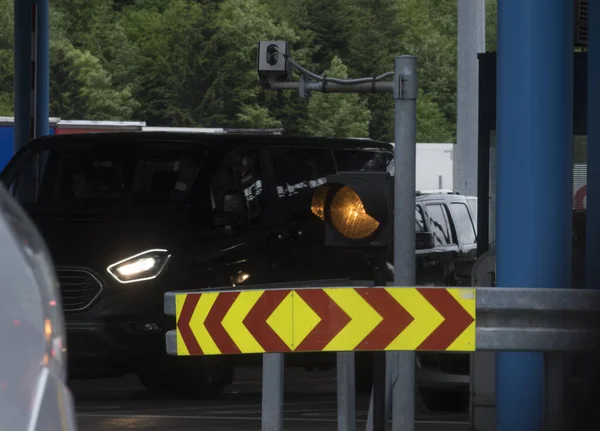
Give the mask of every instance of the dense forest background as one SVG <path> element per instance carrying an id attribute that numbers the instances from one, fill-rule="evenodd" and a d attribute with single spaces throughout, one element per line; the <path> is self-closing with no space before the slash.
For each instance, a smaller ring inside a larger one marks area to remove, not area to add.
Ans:
<path id="1" fill-rule="evenodd" d="M 339 77 L 360 77 L 376 75 L 393 69 L 393 59 L 396 54 L 409 53 L 418 56 L 420 95 L 418 101 L 417 142 L 454 142 L 456 117 L 456 37 L 457 31 L 456 0 L 51 0 L 51 116 L 67 119 L 103 120 L 139 120 L 153 126 L 168 126 L 285 128 L 288 132 L 314 135 L 368 137 L 391 141 L 393 132 L 393 99 L 387 95 L 313 94 L 309 100 L 302 100 L 296 92 L 274 92 L 260 89 L 256 72 L 256 47 L 259 40 L 283 39 L 290 42 L 293 58 L 313 71 Z M 0 115 L 12 115 L 13 97 L 13 0 L 0 0 Z M 487 0 L 487 50 L 494 50 L 496 0 Z"/>

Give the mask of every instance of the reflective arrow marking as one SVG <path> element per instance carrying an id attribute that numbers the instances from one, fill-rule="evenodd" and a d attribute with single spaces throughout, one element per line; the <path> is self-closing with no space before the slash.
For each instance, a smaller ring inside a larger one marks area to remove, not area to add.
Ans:
<path id="1" fill-rule="evenodd" d="M 260 290 L 248 290 L 240 293 L 225 316 L 222 322 L 223 327 L 229 334 L 237 346 L 241 353 L 264 353 L 264 350 L 258 342 L 248 330 L 244 324 L 243 321 L 250 311 L 260 299 L 264 291 Z"/>
<path id="2" fill-rule="evenodd" d="M 234 353 L 232 354 L 240 353 L 240 350 L 229 333 L 225 329 L 222 323 L 225 317 L 233 304 L 240 294 L 239 292 L 222 292 L 224 293 L 219 293 L 213 305 L 206 318 L 204 325 L 218 347 L 221 353 L 226 354 Z"/>
<path id="3" fill-rule="evenodd" d="M 290 351 L 290 347 L 282 339 L 267 322 L 271 315 L 279 308 L 282 303 L 289 295 L 293 295 L 293 293 L 285 290 L 269 290 L 264 292 L 260 299 L 250 311 L 244 320 L 243 323 L 256 340 L 262 347 L 266 351 L 270 352 L 274 351 L 279 352 L 285 352 Z M 292 316 L 289 312 L 287 320 L 280 321 L 277 326 L 281 325 L 282 329 L 292 328 Z"/>
<path id="4" fill-rule="evenodd" d="M 364 288 L 362 289 L 356 289 L 363 299 L 375 309 L 383 319 L 375 328 L 356 348 L 358 350 L 385 350 L 390 343 L 403 331 L 409 326 L 414 319 L 398 301 L 384 288 Z"/>
<path id="5" fill-rule="evenodd" d="M 406 328 L 406 329 L 401 333 L 388 345 L 386 350 L 416 350 L 421 343 L 443 322 L 443 318 L 429 302 L 414 288 L 385 288 L 390 294 L 404 309 L 409 310 L 414 319 Z"/>
<path id="6" fill-rule="evenodd" d="M 296 347 L 295 351 L 322 351 L 342 329 L 350 322 L 350 318 L 346 312 L 337 304 L 332 299 L 324 290 L 318 289 L 299 289 L 295 291 L 297 297 L 304 301 L 313 312 L 318 316 L 319 320 L 314 319 L 314 316 L 302 316 L 294 317 L 294 323 L 304 320 L 314 325 L 311 331 L 304 331 L 295 342 Z M 304 307 L 305 314 L 311 314 Z M 299 338 L 304 335 L 303 339 Z"/>
<path id="7" fill-rule="evenodd" d="M 418 290 L 436 309 L 442 316 L 444 320 L 433 332 L 430 336 L 421 343 L 418 348 L 420 350 L 447 350 L 450 345 L 474 322 L 474 318 L 463 307 L 446 289 L 440 288 L 419 288 Z"/>
<path id="8" fill-rule="evenodd" d="M 347 288 L 325 288 L 324 290 L 351 319 L 349 323 L 322 349 L 325 351 L 344 351 L 353 350 L 384 319 L 367 303 L 355 289 Z"/>
<path id="9" fill-rule="evenodd" d="M 206 320 L 214 305 L 220 293 L 203 293 L 201 295 L 195 311 L 190 322 L 190 326 L 196 335 L 196 338 L 202 350 L 206 355 L 222 353 L 212 337 L 211 333 L 207 329 L 205 325 Z"/>
<path id="10" fill-rule="evenodd" d="M 200 298 L 200 294 L 189 294 L 185 295 L 176 295 L 176 304 L 178 317 L 176 325 L 182 342 L 181 347 L 178 338 L 177 349 L 179 355 L 202 355 L 203 353 L 198 343 L 190 326 L 190 321 Z"/>
<path id="11" fill-rule="evenodd" d="M 448 347 L 447 351 L 472 351 L 476 350 L 476 325 L 475 321 L 476 313 L 476 308 L 475 289 L 470 289 L 462 288 L 460 289 L 448 289 L 449 293 L 457 300 L 473 319 L 473 321 L 461 335 Z"/>

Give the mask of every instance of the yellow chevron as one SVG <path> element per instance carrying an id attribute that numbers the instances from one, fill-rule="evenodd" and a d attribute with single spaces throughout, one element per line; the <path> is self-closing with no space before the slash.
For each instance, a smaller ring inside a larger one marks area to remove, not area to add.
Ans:
<path id="1" fill-rule="evenodd" d="M 324 351 L 344 351 L 353 350 L 383 319 L 356 291 L 354 288 L 324 288 L 324 290 L 332 299 L 352 320 L 325 346 Z"/>
<path id="2" fill-rule="evenodd" d="M 258 301 L 264 292 L 264 290 L 249 290 L 241 292 L 231 306 L 229 310 L 223 319 L 222 324 L 224 328 L 238 347 L 241 353 L 264 353 L 264 350 L 244 325 L 243 321 L 253 307 Z"/>
<path id="3" fill-rule="evenodd" d="M 177 356 L 188 356 L 189 352 L 187 349 L 185 344 L 178 330 L 176 331 L 177 343 Z M 186 294 L 175 294 L 176 306 L 176 318 L 177 324 L 179 319 L 183 305 L 187 296 Z"/>
<path id="4" fill-rule="evenodd" d="M 405 330 L 401 333 L 387 346 L 386 350 L 415 350 L 444 320 L 440 313 L 420 294 L 416 288 L 386 288 L 392 297 L 414 317 L 414 319 Z"/>
<path id="5" fill-rule="evenodd" d="M 219 354 L 221 353 L 205 326 L 204 323 L 216 300 L 219 294 L 211 292 L 202 294 L 190 321 L 191 328 L 202 350 L 205 355 L 215 354 Z"/>
<path id="6" fill-rule="evenodd" d="M 449 288 L 448 291 L 457 301 L 474 319 L 470 326 L 446 349 L 449 351 L 474 351 L 476 347 L 476 289 L 468 288 Z"/>

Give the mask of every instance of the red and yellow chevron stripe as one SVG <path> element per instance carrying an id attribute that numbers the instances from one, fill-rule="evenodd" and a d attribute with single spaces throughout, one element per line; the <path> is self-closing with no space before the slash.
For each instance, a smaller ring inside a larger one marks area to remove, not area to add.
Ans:
<path id="1" fill-rule="evenodd" d="M 324 288 L 255 290 L 176 294 L 177 350 L 179 356 L 262 353 L 271 352 L 370 351 L 402 350 L 427 351 L 475 351 L 475 289 L 467 288 Z"/>

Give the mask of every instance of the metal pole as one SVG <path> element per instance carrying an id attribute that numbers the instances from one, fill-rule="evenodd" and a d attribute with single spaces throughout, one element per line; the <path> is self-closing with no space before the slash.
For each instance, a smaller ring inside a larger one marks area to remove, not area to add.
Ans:
<path id="1" fill-rule="evenodd" d="M 262 431 L 281 431 L 283 428 L 283 400 L 284 378 L 284 355 L 279 353 L 268 353 L 263 355 L 263 369 L 262 376 L 263 380 L 262 389 Z"/>
<path id="2" fill-rule="evenodd" d="M 355 400 L 355 352 L 337 352 L 337 394 L 338 416 L 338 431 L 355 431 L 356 427 Z"/>
<path id="3" fill-rule="evenodd" d="M 453 168 L 454 188 L 466 195 L 477 196 L 478 129 L 478 65 L 477 54 L 485 51 L 485 0 L 457 0 L 458 19 L 457 50 L 457 138 Z"/>
<path id="4" fill-rule="evenodd" d="M 417 78 L 417 60 L 415 56 L 403 55 L 395 58 L 394 94 L 395 104 L 395 136 L 394 157 L 395 161 L 394 194 L 394 283 L 397 286 L 415 286 L 415 229 L 416 165 L 416 107 L 418 83 Z M 389 360 L 395 359 L 395 373 L 392 373 L 393 384 L 392 431 L 414 431 L 415 367 L 415 354 L 412 350 L 389 355 Z"/>
<path id="5" fill-rule="evenodd" d="M 391 93 L 393 90 L 393 83 L 389 81 L 379 81 L 374 84 L 372 83 L 363 83 L 347 85 L 336 83 L 328 83 L 326 87 L 326 93 Z M 272 90 L 298 90 L 301 85 L 297 82 L 275 82 L 270 84 L 269 88 Z M 322 83 L 311 82 L 304 85 L 305 91 L 311 92 L 312 91 L 320 92 L 324 89 Z"/>

